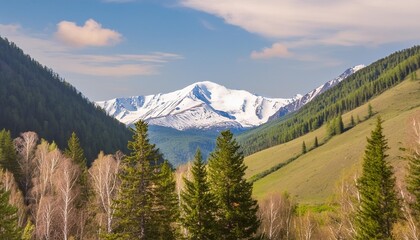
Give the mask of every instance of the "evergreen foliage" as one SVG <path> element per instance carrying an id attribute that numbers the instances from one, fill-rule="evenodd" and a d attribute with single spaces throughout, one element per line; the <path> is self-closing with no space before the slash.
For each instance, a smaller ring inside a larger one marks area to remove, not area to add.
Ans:
<path id="1" fill-rule="evenodd" d="M 399 208 L 399 202 L 395 188 L 395 179 L 392 167 L 386 160 L 387 156 L 386 152 L 388 149 L 387 141 L 382 132 L 381 118 L 378 117 L 376 126 L 368 139 L 363 161 L 363 170 L 362 175 L 358 180 L 358 188 L 360 193 L 361 203 L 360 207 L 356 214 L 356 235 L 357 239 L 392 239 L 392 232 L 393 224 L 397 221 Z"/>
<path id="2" fill-rule="evenodd" d="M 22 231 L 18 224 L 17 208 L 9 204 L 9 200 L 10 192 L 5 191 L 1 185 L 0 188 L 0 239 L 15 240 L 20 240 L 23 232 Z"/>
<path id="3" fill-rule="evenodd" d="M 181 194 L 181 207 L 183 214 L 181 220 L 182 224 L 187 230 L 188 234 L 187 238 L 192 240 L 195 239 L 199 240 L 208 239 L 216 239 L 215 230 L 215 220 L 214 213 L 216 209 L 214 196 L 210 191 L 207 180 L 207 174 L 205 165 L 202 158 L 201 151 L 197 149 L 191 171 L 191 180 L 184 178 L 185 187 L 183 192 Z"/>
<path id="4" fill-rule="evenodd" d="M 338 135 L 344 132 L 344 123 L 343 123 L 341 115 L 339 115 L 339 116 L 335 118 L 330 122 L 328 122 L 328 136 L 331 137 L 337 135 Z"/>
<path id="5" fill-rule="evenodd" d="M 147 131 L 149 126 L 144 121 L 140 121 L 135 124 L 135 129 L 133 129 L 133 140 L 128 142 L 128 149 L 131 151 L 129 156 L 125 157 L 122 161 L 122 169 L 118 175 L 121 182 L 117 198 L 114 203 L 114 211 L 115 225 L 113 229 L 114 233 L 107 237 L 110 239 L 156 239 L 157 229 L 153 221 L 153 201 L 156 195 L 155 187 L 156 179 L 156 175 L 154 168 L 162 157 L 158 150 L 154 145 L 149 142 Z"/>
<path id="6" fill-rule="evenodd" d="M 315 137 L 314 144 L 314 148 L 317 148 L 319 145 L 318 139 L 319 138 Z"/>
<path id="7" fill-rule="evenodd" d="M 306 145 L 304 140 L 303 142 L 302 145 L 302 154 L 305 154 L 307 151 Z"/>
<path id="8" fill-rule="evenodd" d="M 40 137 L 44 138 L 50 142 L 54 140 L 61 149 L 65 148 L 67 141 L 72 132 L 77 132 L 89 161 L 92 161 L 100 150 L 107 152 L 115 152 L 121 149 L 125 149 L 125 145 L 130 138 L 130 131 L 121 123 L 109 116 L 101 109 L 97 107 L 57 74 L 50 69 L 42 65 L 27 55 L 13 43 L 0 37 L 0 103 L 1 107 L 0 116 L 0 127 L 11 131 L 12 138 L 16 137 L 21 133 L 29 130 L 37 132 Z"/>
<path id="9" fill-rule="evenodd" d="M 350 127 L 354 127 L 356 125 L 353 115 L 351 115 L 350 126 Z"/>
<path id="10" fill-rule="evenodd" d="M 257 201 L 252 199 L 252 183 L 247 182 L 244 176 L 246 168 L 243 161 L 244 157 L 237 142 L 230 131 L 222 131 L 216 141 L 216 148 L 210 155 L 208 163 L 210 190 L 214 194 L 217 208 L 216 215 L 216 220 L 218 235 L 220 239 L 251 239 L 256 232 L 260 224 L 257 214 L 258 208 Z"/>
<path id="11" fill-rule="evenodd" d="M 67 147 L 64 152 L 64 155 L 72 160 L 79 168 L 81 172 L 76 184 L 80 185 L 81 193 L 77 198 L 76 205 L 79 208 L 83 207 L 88 200 L 89 196 L 89 189 L 88 176 L 87 161 L 85 156 L 84 151 L 80 144 L 79 138 L 77 136 L 74 131 L 68 141 Z"/>
<path id="12" fill-rule="evenodd" d="M 5 169 L 10 172 L 14 175 L 15 179 L 19 180 L 20 172 L 19 163 L 18 165 L 16 151 L 14 147 L 13 140 L 12 140 L 10 131 L 6 131 L 4 128 L 0 133 L 0 169 Z"/>
<path id="13" fill-rule="evenodd" d="M 176 223 L 179 218 L 179 210 L 178 199 L 175 191 L 176 185 L 174 177 L 173 172 L 169 163 L 166 160 L 161 166 L 159 172 L 157 176 L 156 193 L 153 210 L 153 220 L 157 230 L 155 239 L 162 239 L 169 240 L 178 238 L 178 226 Z"/>
<path id="14" fill-rule="evenodd" d="M 369 102 L 368 107 L 368 118 L 371 118 L 373 115 L 373 108 L 371 104 Z"/>
<path id="15" fill-rule="evenodd" d="M 420 68 L 420 46 L 415 46 L 411 48 L 397 52 L 377 61 L 353 74 L 337 85 L 316 98 L 304 106 L 296 113 L 290 114 L 263 125 L 238 136 L 238 141 L 241 145 L 245 154 L 249 155 L 275 145 L 287 142 L 292 140 L 318 128 L 324 124 L 342 114 L 366 103 L 374 97 L 395 86 L 401 82 L 413 72 Z"/>

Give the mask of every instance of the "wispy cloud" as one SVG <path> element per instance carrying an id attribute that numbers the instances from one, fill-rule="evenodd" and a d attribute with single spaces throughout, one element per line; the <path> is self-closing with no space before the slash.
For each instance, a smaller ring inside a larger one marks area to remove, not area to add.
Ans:
<path id="1" fill-rule="evenodd" d="M 42 63 L 60 73 L 67 73 L 97 76 L 122 77 L 149 75 L 159 74 L 159 69 L 166 63 L 177 60 L 182 59 L 182 56 L 174 53 L 155 52 L 148 54 L 84 54 L 67 45 L 63 45 L 61 42 L 50 36 L 46 35 L 41 36 L 29 34 L 19 25 L 4 25 L 0 24 L 0 33 L 5 37 L 14 42 L 27 53 Z"/>
<path id="2" fill-rule="evenodd" d="M 274 43 L 271 47 L 262 49 L 261 51 L 253 51 L 251 54 L 251 58 L 256 59 L 263 59 L 278 58 L 282 58 L 291 57 L 292 55 L 287 48 L 287 47 L 280 43 Z"/>
<path id="3" fill-rule="evenodd" d="M 57 31 L 55 34 L 58 39 L 66 44 L 76 47 L 99 46 L 107 46 L 114 45 L 118 43 L 122 40 L 122 35 L 114 30 L 103 28 L 101 24 L 92 19 L 88 19 L 83 26 L 77 26 L 75 22 L 63 21 L 57 24 Z"/>
<path id="4" fill-rule="evenodd" d="M 207 29 L 212 31 L 216 30 L 215 26 L 209 22 L 205 20 L 201 20 L 200 23 L 201 21 L 201 25 Z"/>
<path id="5" fill-rule="evenodd" d="M 305 41 L 311 40 L 311 45 L 337 45 L 341 46 L 374 45 L 420 39 L 420 31 L 414 31 L 420 28 L 419 14 L 420 0 L 403 0 L 399 1 L 391 0 L 325 0 L 315 1 L 293 0 L 214 0 L 210 1 L 196 0 L 179 0 L 183 6 L 206 12 L 217 16 L 223 19 L 229 24 L 238 26 L 250 32 L 272 39 L 276 42 Z"/>

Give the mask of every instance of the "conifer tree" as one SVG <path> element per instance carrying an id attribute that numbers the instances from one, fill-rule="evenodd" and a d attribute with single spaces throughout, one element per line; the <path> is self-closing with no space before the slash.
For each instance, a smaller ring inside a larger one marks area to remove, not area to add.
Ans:
<path id="1" fill-rule="evenodd" d="M 356 125 L 353 115 L 351 115 L 350 126 L 353 127 Z"/>
<path id="2" fill-rule="evenodd" d="M 128 141 L 128 148 L 131 152 L 130 155 L 125 157 L 122 161 L 122 167 L 121 171 L 118 175 L 120 179 L 121 183 L 117 198 L 114 202 L 114 215 L 115 225 L 113 229 L 113 233 L 107 236 L 108 239 L 156 239 L 156 226 L 153 225 L 152 214 L 153 201 L 155 196 L 155 173 L 153 167 L 161 157 L 161 155 L 155 145 L 150 143 L 147 135 L 148 127 L 146 122 L 140 120 L 135 124 L 132 141 Z"/>
<path id="3" fill-rule="evenodd" d="M 388 156 L 385 152 L 388 148 L 386 139 L 382 132 L 381 120 L 378 116 L 376 128 L 371 133 L 371 137 L 367 139 L 367 143 L 363 161 L 363 170 L 362 175 L 358 181 L 358 188 L 360 193 L 361 203 L 360 207 L 356 215 L 356 235 L 357 239 L 392 239 L 392 228 L 398 217 L 399 203 L 395 189 L 395 179 L 392 168 L 386 160 Z"/>
<path id="4" fill-rule="evenodd" d="M 216 214 L 216 221 L 218 234 L 218 238 L 223 239 L 251 239 L 256 232 L 260 224 L 257 214 L 258 208 L 257 201 L 252 199 L 252 184 L 247 182 L 244 176 L 246 168 L 243 162 L 244 158 L 239 146 L 230 131 L 222 131 L 216 141 L 216 148 L 210 155 L 208 164 L 210 188 L 215 197 L 217 209 Z"/>
<path id="5" fill-rule="evenodd" d="M 344 132 L 344 124 L 342 118 L 342 117 L 340 114 L 337 118 L 335 128 L 336 128 L 335 133 L 336 131 L 336 135 L 338 135 Z"/>
<path id="6" fill-rule="evenodd" d="M 18 224 L 18 217 L 17 213 L 18 209 L 13 206 L 9 204 L 9 197 L 10 193 L 4 190 L 2 186 L 0 186 L 0 239 L 17 240 L 21 239 L 22 234 L 22 230 Z"/>
<path id="7" fill-rule="evenodd" d="M 371 104 L 369 102 L 368 107 L 368 118 L 371 118 L 373 115 L 373 108 Z"/>
<path id="8" fill-rule="evenodd" d="M 182 224 L 187 230 L 188 234 L 187 238 L 200 240 L 207 239 L 213 239 L 217 238 L 215 234 L 214 227 L 215 220 L 214 216 L 215 208 L 215 200 L 213 195 L 210 191 L 207 180 L 207 174 L 205 165 L 203 161 L 201 151 L 198 149 L 196 153 L 191 172 L 192 175 L 191 180 L 184 178 L 185 188 L 181 195 L 181 206 L 183 213 L 181 220 Z"/>
<path id="9" fill-rule="evenodd" d="M 305 141 L 303 141 L 302 146 L 302 154 L 303 154 L 307 153 L 307 149 L 306 146 Z"/>
<path id="10" fill-rule="evenodd" d="M 319 138 L 315 137 L 314 144 L 314 148 L 317 148 L 319 145 L 318 139 Z"/>
<path id="11" fill-rule="evenodd" d="M 2 168 L 7 170 L 13 174 L 16 180 L 20 180 L 20 176 L 19 165 L 17 161 L 17 155 L 14 146 L 10 131 L 7 131 L 3 129 L 0 133 L 0 151 L 1 155 L 0 160 L 0 169 Z"/>
<path id="12" fill-rule="evenodd" d="M 178 227 L 176 223 L 179 218 L 179 211 L 178 198 L 175 191 L 176 185 L 173 171 L 169 163 L 166 160 L 161 166 L 157 176 L 156 193 L 154 205 L 153 210 L 153 220 L 157 230 L 155 239 L 164 239 L 166 240 L 177 239 L 178 233 Z"/>
<path id="13" fill-rule="evenodd" d="M 77 185 L 79 185 L 81 193 L 79 197 L 76 200 L 76 205 L 78 208 L 82 208 L 88 200 L 90 194 L 89 192 L 90 188 L 88 185 L 88 176 L 87 161 L 85 156 L 84 151 L 77 136 L 75 132 L 72 132 L 72 134 L 68 141 L 68 145 L 64 152 L 64 155 L 72 160 L 74 164 L 78 166 L 80 170 L 80 174 L 77 181 Z M 50 146 L 56 146 L 54 142 Z"/>

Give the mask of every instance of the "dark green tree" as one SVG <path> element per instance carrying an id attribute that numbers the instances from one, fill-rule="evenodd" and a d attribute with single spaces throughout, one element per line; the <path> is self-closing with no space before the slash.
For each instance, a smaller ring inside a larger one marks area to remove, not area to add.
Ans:
<path id="1" fill-rule="evenodd" d="M 90 190 L 88 178 L 87 160 L 86 159 L 83 148 L 82 148 L 78 137 L 75 132 L 72 132 L 71 136 L 68 141 L 67 147 L 64 152 L 64 155 L 69 158 L 79 167 L 80 171 L 80 175 L 77 180 L 77 184 L 79 185 L 81 193 L 78 196 L 76 200 L 76 206 L 79 208 L 85 207 L 88 200 L 89 200 Z M 57 147 L 54 142 L 50 145 L 53 147 Z"/>
<path id="2" fill-rule="evenodd" d="M 192 176 L 190 180 L 184 178 L 185 187 L 183 192 L 181 194 L 181 206 L 183 214 L 181 219 L 182 225 L 188 230 L 188 239 L 195 239 L 199 240 L 208 239 L 216 239 L 215 231 L 214 227 L 215 219 L 214 215 L 215 211 L 215 200 L 213 195 L 210 191 L 207 180 L 207 174 L 205 165 L 202 158 L 201 151 L 198 149 L 195 156 L 191 171 Z"/>
<path id="3" fill-rule="evenodd" d="M 368 118 L 371 118 L 373 115 L 373 108 L 371 104 L 369 102 L 368 107 Z"/>
<path id="4" fill-rule="evenodd" d="M 317 148 L 319 145 L 318 139 L 319 138 L 315 137 L 314 144 L 314 148 Z"/>
<path id="5" fill-rule="evenodd" d="M 0 239 L 15 240 L 20 240 L 22 236 L 22 231 L 21 227 L 19 227 L 18 223 L 17 208 L 9 204 L 9 197 L 10 193 L 5 191 L 1 185 L 0 188 Z"/>
<path id="6" fill-rule="evenodd" d="M 106 237 L 109 239 L 158 239 L 156 235 L 157 230 L 153 220 L 153 201 L 156 195 L 155 189 L 156 177 L 156 172 L 154 167 L 159 160 L 162 157 L 155 145 L 150 143 L 147 132 L 149 127 L 144 121 L 140 121 L 134 124 L 133 135 L 132 141 L 128 141 L 128 149 L 131 151 L 129 156 L 125 157 L 122 161 L 122 169 L 118 175 L 121 181 L 120 187 L 117 198 L 114 202 L 114 211 L 115 225 L 113 229 L 113 233 Z"/>
<path id="7" fill-rule="evenodd" d="M 305 142 L 306 141 L 303 141 L 302 146 L 302 154 L 308 153 L 307 152 L 307 148 Z"/>
<path id="8" fill-rule="evenodd" d="M 14 146 L 10 131 L 6 131 L 4 128 L 0 133 L 0 169 L 2 168 L 7 170 L 12 173 L 17 181 L 21 180 L 20 179 L 20 170 L 19 165 L 17 161 L 17 155 Z"/>
<path id="9" fill-rule="evenodd" d="M 176 185 L 172 169 L 169 163 L 166 161 L 160 166 L 160 170 L 157 175 L 156 194 L 155 200 L 153 205 L 153 220 L 157 230 L 155 239 L 166 239 L 164 240 L 178 239 L 179 229 L 176 223 L 179 218 L 179 211 L 178 198 L 175 191 L 176 189 Z"/>
<path id="10" fill-rule="evenodd" d="M 371 133 L 371 137 L 367 139 L 367 143 L 363 161 L 363 170 L 362 175 L 358 180 L 358 188 L 360 193 L 361 203 L 360 207 L 356 214 L 356 235 L 357 239 L 392 239 L 392 229 L 395 222 L 397 221 L 399 213 L 399 202 L 395 188 L 395 179 L 392 167 L 385 159 L 389 156 L 385 153 L 388 149 L 387 142 L 382 132 L 381 118 L 378 116 L 376 127 Z"/>
<path id="11" fill-rule="evenodd" d="M 342 118 L 342 117 L 340 114 L 337 118 L 335 127 L 336 129 L 336 135 L 338 135 L 344 132 L 344 124 Z"/>
<path id="12" fill-rule="evenodd" d="M 354 127 L 356 125 L 353 115 L 351 115 L 350 126 L 350 127 Z"/>
<path id="13" fill-rule="evenodd" d="M 252 184 L 247 182 L 244 176 L 246 168 L 244 164 L 244 158 L 239 146 L 230 131 L 222 131 L 216 141 L 216 145 L 215 149 L 210 155 L 208 164 L 210 189 L 215 197 L 217 209 L 216 214 L 216 221 L 218 234 L 218 238 L 223 239 L 251 239 L 256 232 L 260 224 L 257 214 L 258 208 L 257 201 L 252 198 Z"/>

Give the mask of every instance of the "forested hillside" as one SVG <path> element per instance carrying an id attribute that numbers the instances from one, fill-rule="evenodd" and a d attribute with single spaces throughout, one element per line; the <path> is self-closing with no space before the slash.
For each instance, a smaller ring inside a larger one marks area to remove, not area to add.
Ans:
<path id="1" fill-rule="evenodd" d="M 4 128 L 10 130 L 13 137 L 17 137 L 19 133 L 27 131 L 35 131 L 43 138 L 57 143 L 59 147 L 64 148 L 73 131 L 77 134 L 86 153 L 89 163 L 102 150 L 108 153 L 112 153 L 118 150 L 125 150 L 127 141 L 130 137 L 130 131 L 123 125 L 98 108 L 73 87 L 50 69 L 42 65 L 27 55 L 14 44 L 0 37 L 0 129 Z"/>
<path id="2" fill-rule="evenodd" d="M 391 88 L 401 82 L 406 77 L 420 67 L 420 46 L 416 46 L 411 48 L 397 52 L 377 61 L 349 77 L 333 88 L 322 94 L 306 105 L 294 114 L 276 120 L 238 136 L 238 141 L 242 145 L 244 153 L 248 155 L 281 143 L 287 142 L 305 134 L 318 128 L 327 122 L 346 112 L 364 104 L 374 97 Z"/>

